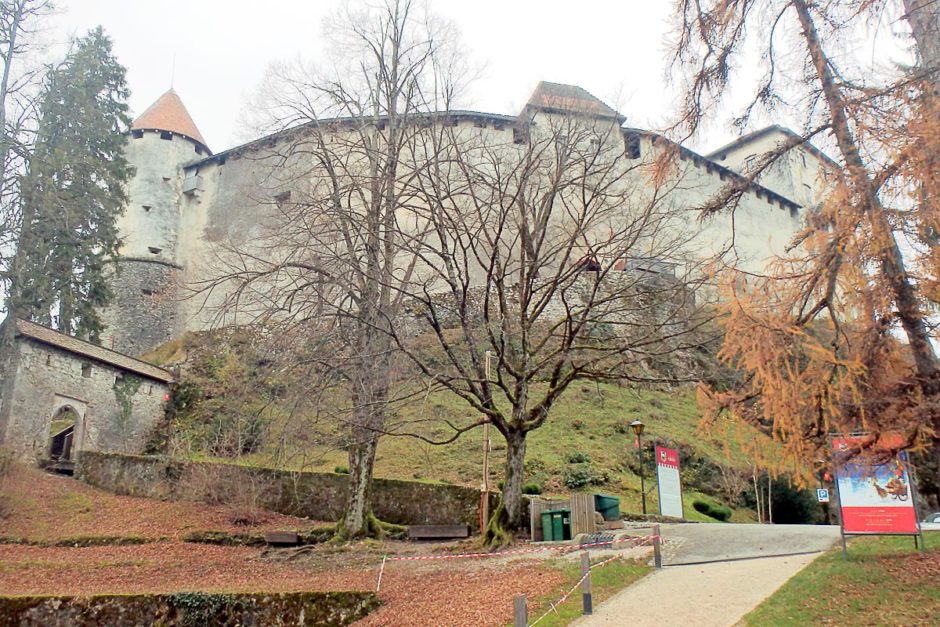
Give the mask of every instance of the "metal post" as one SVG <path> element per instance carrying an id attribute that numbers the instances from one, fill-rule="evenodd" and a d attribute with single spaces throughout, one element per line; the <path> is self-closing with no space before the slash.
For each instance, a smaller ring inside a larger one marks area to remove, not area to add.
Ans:
<path id="1" fill-rule="evenodd" d="M 642 512 L 645 516 L 647 513 L 646 498 L 645 483 L 642 450 L 642 435 L 638 433 L 637 438 L 638 450 L 639 466 L 641 485 Z"/>
<path id="2" fill-rule="evenodd" d="M 514 618 L 513 627 L 527 627 L 528 621 L 526 595 L 516 595 L 514 598 Z"/>
<path id="3" fill-rule="evenodd" d="M 581 552 L 581 575 L 583 579 L 581 586 L 583 603 L 583 615 L 591 615 L 593 610 L 590 569 L 590 560 L 588 551 Z"/>
<path id="4" fill-rule="evenodd" d="M 654 524 L 652 528 L 653 538 L 654 558 L 654 562 L 656 570 L 662 569 L 661 537 L 660 524 Z"/>

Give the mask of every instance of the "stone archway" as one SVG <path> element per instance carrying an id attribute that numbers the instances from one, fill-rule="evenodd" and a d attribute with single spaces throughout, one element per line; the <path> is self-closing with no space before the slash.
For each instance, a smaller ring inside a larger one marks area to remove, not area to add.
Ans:
<path id="1" fill-rule="evenodd" d="M 84 448 L 84 442 L 87 430 L 86 420 L 87 404 L 81 400 L 62 395 L 55 394 L 52 411 L 49 421 L 47 451 L 48 457 L 52 462 L 67 463 L 74 463 L 76 454 Z"/>
<path id="2" fill-rule="evenodd" d="M 76 431 L 81 419 L 77 411 L 71 405 L 64 405 L 53 415 L 49 433 L 48 453 L 50 461 L 57 462 L 69 462 L 74 461 L 73 454 Z"/>

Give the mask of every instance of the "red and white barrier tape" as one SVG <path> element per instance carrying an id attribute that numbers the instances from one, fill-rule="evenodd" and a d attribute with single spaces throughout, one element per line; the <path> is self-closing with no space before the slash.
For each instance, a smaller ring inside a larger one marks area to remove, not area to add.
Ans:
<path id="1" fill-rule="evenodd" d="M 564 551 L 578 550 L 593 547 L 604 546 L 628 542 L 632 542 L 634 546 L 639 546 L 654 540 L 658 536 L 642 536 L 618 540 L 602 541 L 577 545 L 567 544 L 560 544 L 536 548 L 497 552 L 484 552 L 460 554 L 401 556 L 388 556 L 388 561 L 410 561 L 431 560 L 500 557 L 512 555 L 524 554 L 559 550 Z M 666 542 L 660 535 L 660 542 Z"/>
<path id="2" fill-rule="evenodd" d="M 616 555 L 607 559 L 590 566 L 588 573 L 585 573 L 572 588 L 565 593 L 558 601 L 551 603 L 548 611 L 547 611 L 534 621 L 529 623 L 529 627 L 533 627 L 542 620 L 552 613 L 557 613 L 557 607 L 566 601 L 571 594 L 579 587 L 590 574 L 591 571 L 615 560 L 623 557 L 623 555 Z"/>
<path id="3" fill-rule="evenodd" d="M 412 561 L 462 559 L 477 559 L 536 553 L 551 551 L 559 551 L 568 552 L 582 550 L 593 547 L 611 546 L 615 544 L 632 543 L 630 547 L 643 546 L 651 543 L 658 538 L 663 545 L 667 541 L 660 536 L 651 535 L 626 538 L 619 540 L 601 541 L 577 545 L 569 544 L 559 544 L 534 548 L 497 552 L 483 552 L 459 554 L 431 555 L 405 556 L 394 556 L 384 555 L 378 577 L 376 592 L 380 590 L 381 583 L 387 561 Z"/>

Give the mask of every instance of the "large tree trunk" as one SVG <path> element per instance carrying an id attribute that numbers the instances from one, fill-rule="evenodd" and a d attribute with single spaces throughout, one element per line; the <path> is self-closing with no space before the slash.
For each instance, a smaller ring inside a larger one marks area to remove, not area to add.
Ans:
<path id="1" fill-rule="evenodd" d="M 911 28 L 918 52 L 918 61 L 923 69 L 940 72 L 940 3 L 936 0 L 904 0 L 905 16 Z M 929 79 L 935 86 L 940 85 L 940 75 L 933 73 Z"/>
<path id="2" fill-rule="evenodd" d="M 344 516 L 339 534 L 346 538 L 352 538 L 372 535 L 376 534 L 375 521 L 371 507 L 371 497 L 373 481 L 373 473 L 378 440 L 377 433 L 367 428 L 360 427 L 353 430 L 354 441 L 350 445 L 348 450 L 349 476 Z"/>
<path id="3" fill-rule="evenodd" d="M 505 519 L 508 529 L 515 530 L 526 528 L 525 514 L 522 499 L 522 486 L 524 478 L 524 466 L 527 431 L 510 431 L 506 436 L 507 448 L 506 465 L 502 497 L 505 510 Z"/>
<path id="4" fill-rule="evenodd" d="M 832 119 L 832 131 L 844 160 L 853 190 L 862 201 L 873 232 L 880 246 L 878 253 L 882 277 L 894 296 L 897 316 L 906 334 L 922 387 L 926 393 L 935 393 L 938 370 L 937 360 L 929 336 L 926 314 L 922 311 L 886 211 L 878 197 L 849 123 L 845 98 L 837 84 L 824 51 L 809 8 L 805 0 L 794 0 L 793 5 L 797 12 L 809 54 L 815 68 Z"/>

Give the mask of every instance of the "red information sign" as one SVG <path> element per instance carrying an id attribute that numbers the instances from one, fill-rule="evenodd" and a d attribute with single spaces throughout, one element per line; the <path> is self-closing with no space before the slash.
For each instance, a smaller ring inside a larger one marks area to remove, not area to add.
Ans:
<path id="1" fill-rule="evenodd" d="M 833 444 L 836 461 L 836 477 L 842 517 L 843 532 L 847 534 L 918 534 L 918 527 L 910 478 L 906 465 L 906 457 L 903 452 L 886 462 L 882 459 L 873 462 L 871 454 L 862 453 L 848 459 L 840 460 L 840 452 L 849 450 L 861 444 L 867 436 L 835 437 Z"/>
<path id="2" fill-rule="evenodd" d="M 655 450 L 660 508 L 660 515 L 678 518 L 683 518 L 683 509 L 681 489 L 681 482 L 679 468 L 679 454 L 677 450 L 656 445 Z"/>

